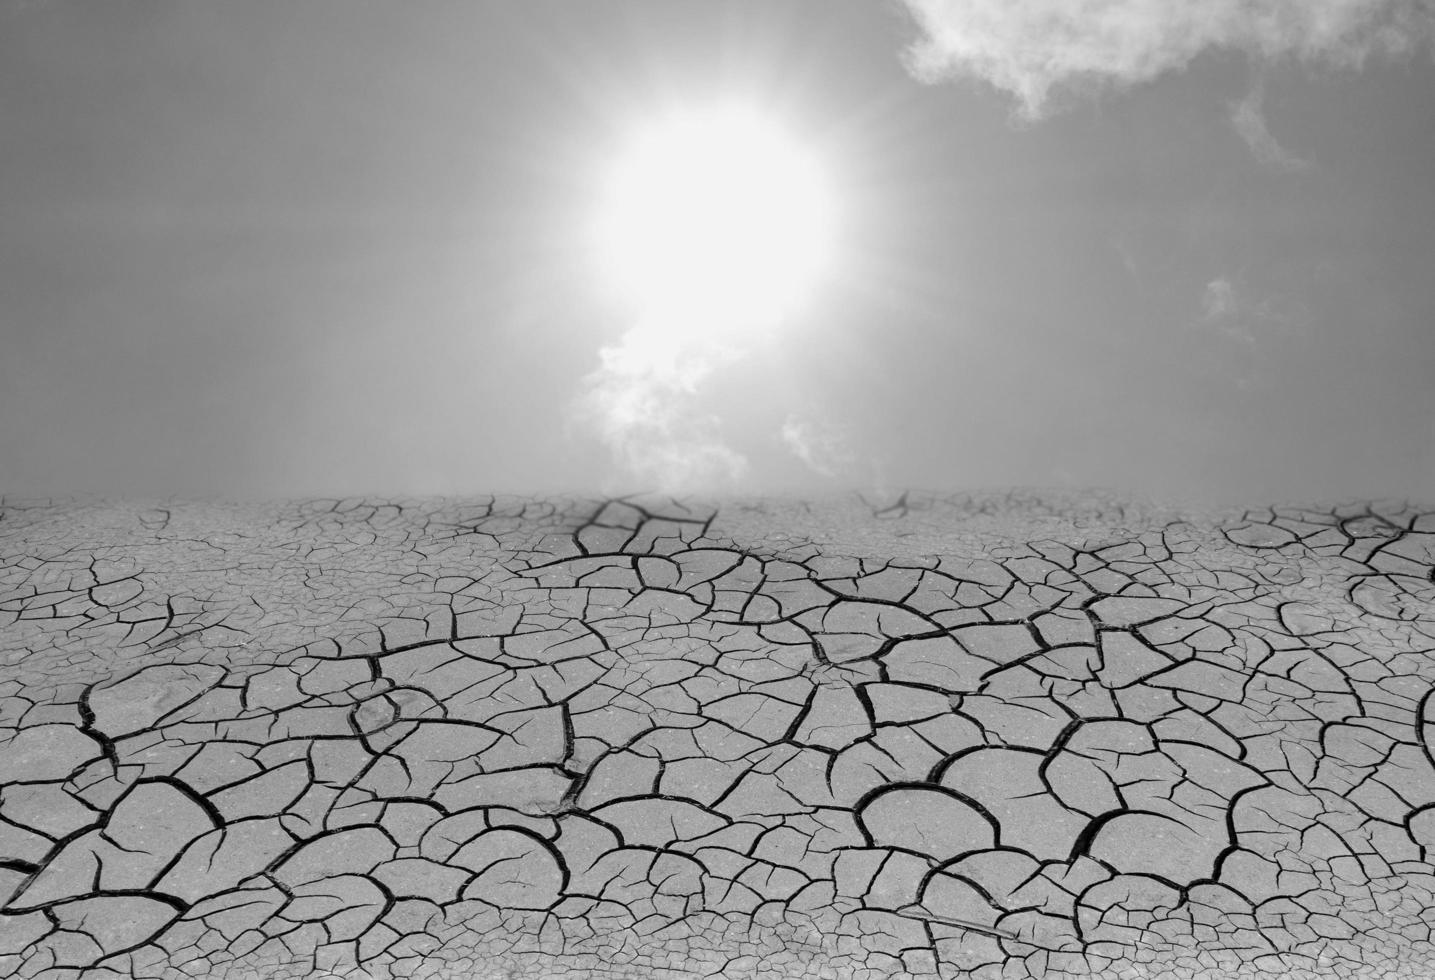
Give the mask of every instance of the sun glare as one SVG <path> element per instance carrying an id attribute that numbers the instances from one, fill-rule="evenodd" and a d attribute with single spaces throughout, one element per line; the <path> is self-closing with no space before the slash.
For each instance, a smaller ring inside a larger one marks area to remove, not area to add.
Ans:
<path id="1" fill-rule="evenodd" d="M 774 124 L 753 111 L 727 108 L 668 119 L 640 133 L 612 170 L 600 213 L 598 250 L 605 274 L 624 300 L 637 306 L 643 316 L 719 330 L 736 331 L 770 325 L 788 315 L 814 286 L 829 256 L 832 218 L 828 193 L 816 161 Z"/>

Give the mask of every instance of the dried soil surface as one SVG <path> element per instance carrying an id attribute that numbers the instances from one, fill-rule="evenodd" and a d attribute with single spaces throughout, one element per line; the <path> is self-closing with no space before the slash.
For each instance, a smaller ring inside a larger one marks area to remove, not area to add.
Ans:
<path id="1" fill-rule="evenodd" d="M 1435 761 L 1435 511 L 1396 501 L 1199 513 L 1096 494 L 1013 492 L 813 501 L 526 498 L 204 504 L 0 500 L 0 975 L 61 980 L 110 978 L 889 977 L 1426 977 L 1435 975 Z"/>

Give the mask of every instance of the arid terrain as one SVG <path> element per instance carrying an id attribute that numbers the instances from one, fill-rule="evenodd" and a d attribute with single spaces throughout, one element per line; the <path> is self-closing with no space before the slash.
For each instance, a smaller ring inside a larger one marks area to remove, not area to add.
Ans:
<path id="1" fill-rule="evenodd" d="M 1015 492 L 816 500 L 521 499 L 307 501 L 261 504 L 0 501 L 0 975 L 33 978 L 680 978 L 1428 977 L 1435 974 L 1435 699 L 1435 511 L 1396 501 L 1196 513 L 1098 495 Z"/>

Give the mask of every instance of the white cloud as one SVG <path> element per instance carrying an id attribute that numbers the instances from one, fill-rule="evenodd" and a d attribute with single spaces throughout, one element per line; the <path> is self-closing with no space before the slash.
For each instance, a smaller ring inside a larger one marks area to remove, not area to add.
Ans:
<path id="1" fill-rule="evenodd" d="M 1300 322 L 1305 319 L 1299 306 L 1278 293 L 1257 291 L 1244 284 L 1239 285 L 1229 277 L 1219 276 L 1208 282 L 1202 292 L 1200 325 L 1217 331 L 1248 346 L 1254 346 L 1276 340 L 1288 340 L 1298 335 Z"/>
<path id="2" fill-rule="evenodd" d="M 1356 67 L 1372 56 L 1401 56 L 1429 46 L 1435 35 L 1435 10 L 1426 0 L 904 0 L 925 35 L 907 53 L 909 69 L 925 82 L 973 75 L 1015 95 L 1028 117 L 1040 115 L 1053 88 L 1078 83 L 1135 84 L 1185 66 L 1206 49 L 1244 50 L 1266 58 L 1294 57 Z"/>
<path id="3" fill-rule="evenodd" d="M 843 430 L 833 425 L 793 414 L 787 417 L 781 429 L 781 436 L 786 447 L 813 472 L 825 477 L 834 477 L 850 467 L 855 458 L 849 447 Z"/>
<path id="4" fill-rule="evenodd" d="M 1219 277 L 1209 282 L 1203 290 L 1202 301 L 1203 318 L 1207 321 L 1215 321 L 1227 318 L 1236 313 L 1237 307 L 1234 287 L 1230 280 L 1224 277 Z"/>
<path id="5" fill-rule="evenodd" d="M 641 326 L 625 333 L 619 345 L 600 350 L 600 367 L 585 378 L 583 391 L 570 407 L 571 420 L 597 434 L 625 473 L 645 488 L 662 492 L 710 492 L 729 489 L 747 473 L 748 460 L 719 439 L 720 420 L 699 410 L 697 396 L 700 383 L 718 367 L 742 357 L 741 351 L 683 338 L 682 333 Z"/>
<path id="6" fill-rule="evenodd" d="M 1309 169 L 1309 162 L 1291 153 L 1276 140 L 1269 130 L 1263 110 L 1263 89 L 1258 83 L 1246 96 L 1231 106 L 1231 122 L 1258 161 L 1265 165 L 1284 172 L 1293 172 Z"/>

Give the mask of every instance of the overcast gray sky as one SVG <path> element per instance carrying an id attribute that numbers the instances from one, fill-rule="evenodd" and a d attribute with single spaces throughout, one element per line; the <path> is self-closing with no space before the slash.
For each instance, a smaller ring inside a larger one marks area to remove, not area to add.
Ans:
<path id="1" fill-rule="evenodd" d="M 740 462 L 718 488 L 748 491 L 890 486 L 1099 485 L 1253 498 L 1393 494 L 1435 497 L 1435 87 L 1429 16 L 1416 3 L 1321 0 L 1173 4 L 1153 22 L 1149 4 L 1103 4 L 1065 26 L 1026 2 L 829 0 L 800 2 L 365 0 L 0 0 L 0 492 L 268 495 L 606 489 L 637 481 L 585 414 L 604 359 L 631 326 L 602 296 L 585 236 L 603 172 L 634 125 L 662 110 L 723 97 L 763 106 L 825 165 L 840 214 L 831 273 L 808 305 L 761 345 L 715 365 L 672 409 Z"/>

